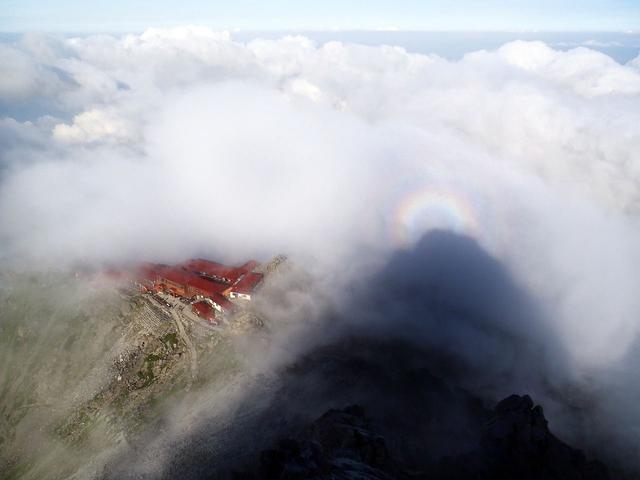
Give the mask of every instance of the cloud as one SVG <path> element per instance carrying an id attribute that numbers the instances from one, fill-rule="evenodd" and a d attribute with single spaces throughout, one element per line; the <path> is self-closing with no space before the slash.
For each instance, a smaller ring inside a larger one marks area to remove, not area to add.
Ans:
<path id="1" fill-rule="evenodd" d="M 558 42 L 553 44 L 554 46 L 563 47 L 580 47 L 597 48 L 602 48 L 623 47 L 624 45 L 617 41 L 604 41 L 592 39 L 582 41 L 578 42 Z"/>
<path id="2" fill-rule="evenodd" d="M 49 66 L 38 61 L 22 49 L 9 45 L 0 44 L 0 65 L 2 65 L 0 87 L 0 100 L 7 102 L 23 101 L 31 96 L 52 95 L 59 86 L 60 81 L 56 74 L 50 70 Z"/>
<path id="3" fill-rule="evenodd" d="M 492 253 L 507 261 L 540 296 L 550 296 L 544 278 L 561 278 L 560 288 L 572 290 L 553 313 L 567 315 L 559 327 L 567 338 L 574 318 L 608 316 L 601 303 L 588 309 L 590 290 L 607 290 L 598 271 L 617 262 L 603 254 L 616 250 L 624 260 L 637 255 L 629 240 L 638 236 L 633 222 L 639 205 L 638 125 L 640 72 L 589 49 L 558 52 L 539 42 L 512 42 L 493 52 L 473 52 L 457 63 L 410 53 L 396 47 L 369 47 L 331 42 L 318 46 L 302 37 L 236 43 L 227 35 L 200 28 L 177 28 L 121 37 L 102 36 L 53 41 L 51 49 L 39 38 L 38 55 L 22 44 L 3 47 L 18 59 L 30 58 L 25 74 L 33 84 L 45 82 L 55 64 L 58 87 L 41 93 L 70 119 L 49 127 L 50 156 L 42 155 L 42 137 L 25 137 L 20 146 L 29 163 L 11 161 L 11 173 L 3 178 L 0 209 L 5 257 L 28 259 L 110 260 L 137 257 L 143 250 L 151 257 L 173 257 L 198 252 L 227 252 L 232 255 L 257 255 L 282 250 L 340 262 L 365 250 L 392 251 L 387 235 L 395 203 L 413 190 L 433 186 L 469 195 L 480 228 L 474 233 Z M 620 354 L 609 350 L 610 338 L 599 334 L 575 342 L 576 357 L 619 358 Z M 630 282 L 623 259 L 615 270 L 621 290 Z M 618 310 L 607 325 L 636 325 Z M 6 116 L 3 131 L 17 128 L 17 122 Z M 594 330 L 607 330 L 593 317 Z M 611 328 L 629 339 L 626 329 Z M 592 258 L 587 266 L 576 257 Z M 434 226 L 449 227 L 446 218 Z"/>
<path id="4" fill-rule="evenodd" d="M 147 31 L 140 35 L 69 38 L 32 37 L 0 48 L 0 77 L 1 123 L 0 243 L 3 261 L 14 266 L 114 262 L 138 259 L 169 261 L 193 255 L 208 255 L 231 261 L 288 252 L 339 295 L 429 231 L 446 230 L 471 237 L 483 251 L 500 262 L 537 307 L 535 338 L 551 338 L 572 379 L 638 365 L 633 350 L 640 328 L 635 266 L 640 259 L 640 158 L 640 72 L 637 59 L 624 66 L 586 47 L 560 52 L 540 42 L 511 42 L 494 51 L 473 52 L 454 62 L 389 46 L 372 47 L 334 42 L 318 45 L 301 36 L 238 43 L 228 34 L 192 27 Z M 528 329 L 518 333 L 532 339 Z"/>
<path id="5" fill-rule="evenodd" d="M 510 64 L 535 73 L 545 78 L 571 88 L 581 95 L 589 97 L 607 94 L 637 94 L 640 90 L 640 79 L 634 71 L 627 67 L 619 64 L 605 54 L 586 48 L 579 48 L 564 52 L 555 51 L 542 42 L 528 42 L 516 41 L 508 44 L 499 49 L 498 53 Z"/>
<path id="6" fill-rule="evenodd" d="M 113 141 L 126 142 L 131 139 L 135 131 L 133 126 L 128 124 L 124 119 L 113 117 L 108 113 L 102 110 L 94 109 L 82 113 L 75 116 L 71 125 L 61 123 L 54 126 L 52 133 L 53 138 L 64 142 L 81 143 L 92 143 L 98 141 L 115 140 Z"/>

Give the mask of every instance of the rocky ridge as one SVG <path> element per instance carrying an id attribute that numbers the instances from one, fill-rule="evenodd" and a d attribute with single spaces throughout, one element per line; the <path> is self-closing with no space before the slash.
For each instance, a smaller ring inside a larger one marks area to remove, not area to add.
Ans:
<path id="1" fill-rule="evenodd" d="M 350 479 L 367 480 L 407 479 L 424 480 L 430 479 L 443 480 L 465 479 L 482 480 L 518 479 L 533 480 L 554 479 L 579 480 L 605 480 L 610 478 L 606 467 L 598 461 L 587 460 L 584 454 L 564 443 L 551 433 L 541 406 L 535 405 L 529 396 L 512 395 L 498 403 L 488 415 L 489 420 L 483 425 L 479 445 L 474 451 L 460 456 L 444 458 L 429 471 L 410 471 L 392 457 L 383 437 L 376 433 L 374 423 L 366 414 L 362 406 L 354 405 L 340 410 L 330 409 L 298 435 L 281 439 L 273 448 L 261 452 L 257 471 L 250 473 L 235 473 L 234 480 L 346 480 Z"/>

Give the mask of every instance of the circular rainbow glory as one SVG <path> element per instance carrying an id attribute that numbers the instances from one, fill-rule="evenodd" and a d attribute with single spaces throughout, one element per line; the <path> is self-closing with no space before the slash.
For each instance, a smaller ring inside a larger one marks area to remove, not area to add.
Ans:
<path id="1" fill-rule="evenodd" d="M 413 192 L 402 199 L 395 209 L 393 216 L 391 234 L 393 243 L 399 247 L 404 247 L 419 239 L 424 232 L 433 229 L 444 229 L 475 236 L 478 231 L 478 223 L 474 209 L 470 202 L 460 193 L 441 188 L 430 187 L 425 189 Z"/>

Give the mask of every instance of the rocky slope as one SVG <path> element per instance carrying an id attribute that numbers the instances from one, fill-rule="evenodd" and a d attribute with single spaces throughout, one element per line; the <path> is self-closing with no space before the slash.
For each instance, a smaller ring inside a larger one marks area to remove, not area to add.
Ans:
<path id="1" fill-rule="evenodd" d="M 30 479 L 69 478 L 118 479 L 225 479 L 280 480 L 315 479 L 406 480 L 572 479 L 594 480 L 629 478 L 590 459 L 552 433 L 543 412 L 528 396 L 509 396 L 490 409 L 484 401 L 488 398 L 460 387 L 454 363 L 420 342 L 359 328 L 332 336 L 333 318 L 300 332 L 295 345 L 303 348 L 267 367 L 263 355 L 276 340 L 275 312 L 284 311 L 285 328 L 305 317 L 305 308 L 290 309 L 313 297 L 298 292 L 312 287 L 295 276 L 273 285 L 267 295 L 222 330 L 198 330 L 194 325 L 177 323 L 174 317 L 141 297 L 124 297 L 100 288 L 87 292 L 71 279 L 15 278 L 1 294 L 0 320 L 3 369 L 0 379 L 0 478 Z M 286 352 L 291 343 L 283 342 L 274 346 Z M 193 340 L 185 343 L 183 333 Z"/>
<path id="2" fill-rule="evenodd" d="M 256 472 L 235 474 L 236 480 L 353 480 L 426 479 L 443 480 L 490 480 L 510 479 L 541 480 L 555 479 L 574 480 L 605 480 L 610 478 L 605 466 L 597 461 L 588 461 L 582 453 L 559 440 L 550 431 L 541 406 L 535 405 L 529 396 L 512 395 L 498 403 L 488 415 L 488 420 L 482 425 L 479 445 L 472 452 L 454 457 L 446 457 L 427 471 L 418 472 L 407 469 L 392 456 L 382 436 L 378 435 L 373 424 L 361 406 L 351 406 L 341 410 L 330 409 L 297 436 L 281 439 L 275 447 L 262 452 Z"/>

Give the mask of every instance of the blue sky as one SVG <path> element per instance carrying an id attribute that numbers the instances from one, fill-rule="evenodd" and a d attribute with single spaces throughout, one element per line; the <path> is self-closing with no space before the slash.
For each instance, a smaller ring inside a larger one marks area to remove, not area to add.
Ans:
<path id="1" fill-rule="evenodd" d="M 471 30 L 476 31 L 519 30 L 588 31 L 617 31 L 640 30 L 640 0 L 510 0 L 277 0 L 273 1 L 255 0 L 220 1 L 216 0 L 183 0 L 179 1 L 147 0 L 0 0 L 0 31 L 17 32 L 34 30 L 64 32 L 106 32 L 139 31 L 149 26 L 169 26 L 188 23 L 228 29 L 259 30 L 307 29 L 311 30 L 352 29 L 370 30 L 390 28 L 405 30 Z"/>

